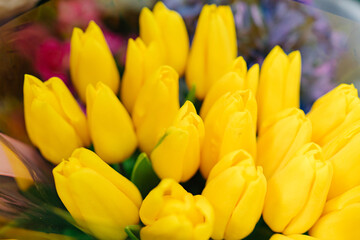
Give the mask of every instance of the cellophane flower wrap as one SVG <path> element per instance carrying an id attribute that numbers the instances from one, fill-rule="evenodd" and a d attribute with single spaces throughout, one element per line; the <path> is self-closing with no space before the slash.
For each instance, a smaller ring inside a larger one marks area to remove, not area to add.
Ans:
<path id="1" fill-rule="evenodd" d="M 171 239 L 204 239 L 339 240 L 360 239 L 360 99 L 353 84 L 341 84 L 315 101 L 308 113 L 301 109 L 302 68 L 308 59 L 302 59 L 302 50 L 289 51 L 274 43 L 267 52 L 263 62 L 255 63 L 239 53 L 239 30 L 237 26 L 239 9 L 225 5 L 202 5 L 192 30 L 180 13 L 168 7 L 166 1 L 141 9 L 138 16 L 139 32 L 126 40 L 128 44 L 122 60 L 115 57 L 111 41 L 101 23 L 97 12 L 95 19 L 72 29 L 68 52 L 66 78 L 55 74 L 48 79 L 25 74 L 23 84 L 23 100 L 26 129 L 30 141 L 27 145 L 0 132 L 0 155 L 6 162 L 13 179 L 1 176 L 0 195 L 0 237 L 22 239 L 115 239 Z M 64 15 L 60 15 L 62 23 L 68 22 Z"/>

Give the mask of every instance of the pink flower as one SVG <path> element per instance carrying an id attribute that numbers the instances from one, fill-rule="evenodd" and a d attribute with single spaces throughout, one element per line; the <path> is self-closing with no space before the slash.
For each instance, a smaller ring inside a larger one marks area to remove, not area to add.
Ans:
<path id="1" fill-rule="evenodd" d="M 41 77 L 41 78 L 45 80 L 55 76 L 60 78 L 64 81 L 66 85 L 70 84 L 68 77 L 69 63 L 69 58 L 70 46 L 69 42 L 64 42 L 66 43 L 61 42 L 54 38 L 48 38 L 40 45 L 35 54 L 35 58 L 34 65 L 35 69 Z"/>
<path id="2" fill-rule="evenodd" d="M 27 24 L 29 25 L 25 25 L 21 26 L 20 30 L 14 32 L 13 37 L 14 48 L 22 55 L 26 58 L 30 60 L 32 60 L 38 48 L 44 41 L 46 39 L 50 37 L 50 33 L 48 32 L 46 28 L 39 24 Z"/>
<path id="3" fill-rule="evenodd" d="M 71 34 L 73 27 L 79 27 L 83 29 L 87 26 L 90 20 L 94 20 L 96 22 L 100 22 L 100 13 L 98 8 L 93 0 L 60 0 L 57 7 L 58 15 L 58 22 L 59 30 L 67 35 Z"/>

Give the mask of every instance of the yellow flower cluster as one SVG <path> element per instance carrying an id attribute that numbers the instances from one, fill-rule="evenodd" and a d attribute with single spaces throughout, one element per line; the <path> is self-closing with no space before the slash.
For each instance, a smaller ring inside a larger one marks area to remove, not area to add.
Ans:
<path id="1" fill-rule="evenodd" d="M 121 83 L 117 68 L 100 28 L 92 21 L 85 32 L 75 27 L 72 35 L 70 63 L 72 80 L 81 100 L 86 104 L 86 115 L 80 108 L 75 99 L 60 79 L 52 78 L 44 83 L 33 76 L 25 75 L 24 100 L 26 126 L 30 139 L 46 159 L 57 165 L 53 171 L 57 192 L 63 203 L 82 229 L 100 239 L 126 239 L 125 226 L 137 224 L 141 220 L 144 226 L 139 233 L 142 239 L 243 239 L 252 232 L 261 215 L 268 226 L 276 233 L 270 240 L 299 240 L 312 239 L 337 240 L 360 239 L 360 99 L 353 85 L 342 84 L 316 101 L 307 116 L 299 107 L 301 57 L 298 50 L 287 55 L 278 45 L 269 54 L 260 68 L 256 63 L 249 70 L 243 58 L 237 56 L 237 45 L 234 20 L 230 7 L 210 5 L 203 6 L 190 50 L 188 33 L 180 15 L 159 2 L 152 11 L 146 8 L 140 14 L 140 38 L 129 40 L 124 74 Z M 137 147 L 149 155 L 154 170 L 162 181 L 143 200 L 136 186 L 110 167 L 107 163 L 119 163 L 131 156 Z M 191 101 L 179 105 L 179 77 L 184 75 L 189 89 L 195 88 L 196 97 L 203 101 L 199 116 Z M 188 181 L 199 170 L 207 182 L 201 195 L 193 196 L 178 183 Z M 86 149 L 92 142 L 95 152 Z M 307 232 L 312 236 L 300 235 Z M 120 91 L 120 101 L 116 95 Z"/>

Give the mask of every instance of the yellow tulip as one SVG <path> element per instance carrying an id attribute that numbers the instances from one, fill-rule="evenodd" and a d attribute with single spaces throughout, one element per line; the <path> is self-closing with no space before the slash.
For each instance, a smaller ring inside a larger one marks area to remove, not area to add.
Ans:
<path id="1" fill-rule="evenodd" d="M 294 51 L 287 56 L 279 46 L 275 46 L 265 59 L 260 72 L 260 78 L 257 95 L 258 103 L 258 126 L 261 128 L 262 123 L 268 118 L 287 108 L 299 107 L 299 102 L 301 70 L 301 56 L 299 51 Z"/>
<path id="2" fill-rule="evenodd" d="M 127 111 L 110 88 L 101 82 L 98 82 L 96 89 L 91 85 L 88 86 L 87 93 L 87 114 L 90 133 L 95 151 L 106 163 L 114 163 L 121 162 L 130 157 L 137 147 L 137 140 L 132 121 Z"/>
<path id="3" fill-rule="evenodd" d="M 144 85 L 139 94 L 134 106 L 132 117 L 138 139 L 140 149 L 149 155 L 162 135 L 165 133 L 166 128 L 168 128 L 174 120 L 179 108 L 179 90 L 178 75 L 174 69 L 168 66 L 161 66 Z"/>
<path id="4" fill-rule="evenodd" d="M 282 111 L 265 122 L 262 129 L 259 133 L 257 144 L 257 165 L 263 166 L 264 174 L 268 180 L 275 172 L 287 164 L 290 158 L 305 144 L 311 142 L 311 136 L 312 128 L 310 120 L 306 117 L 302 110 L 295 108 L 291 108 Z"/>
<path id="5" fill-rule="evenodd" d="M 256 140 L 254 119 L 256 115 L 256 102 L 249 90 L 244 91 L 237 91 L 233 93 L 229 92 L 221 97 L 212 107 L 204 120 L 205 132 L 205 136 L 201 156 L 200 170 L 205 179 L 214 165 L 226 154 L 235 150 L 242 149 L 247 150 L 254 158 L 256 155 Z"/>
<path id="6" fill-rule="evenodd" d="M 309 234 L 320 239 L 333 240 L 345 240 L 360 239 L 360 186 L 356 186 L 358 187 L 353 188 L 339 196 L 327 202 L 322 215 L 315 225 L 310 229 Z"/>
<path id="7" fill-rule="evenodd" d="M 325 158 L 329 160 L 333 164 L 334 170 L 334 174 L 332 183 L 329 192 L 328 199 L 331 199 L 360 184 L 360 166 L 359 162 L 360 156 L 359 146 L 360 142 L 360 122 L 356 122 L 353 126 L 348 129 L 341 134 L 335 139 L 328 144 L 323 147 L 324 151 Z"/>
<path id="8" fill-rule="evenodd" d="M 211 87 L 221 76 L 225 74 L 227 70 L 237 55 L 237 45 L 234 18 L 230 6 L 205 5 L 200 14 L 196 29 L 189 56 L 186 72 L 186 82 L 189 89 L 195 86 L 196 92 L 196 97 L 200 99 L 204 98 Z"/>
<path id="9" fill-rule="evenodd" d="M 322 146 L 326 145 L 328 143 L 350 126 L 356 121 L 360 120 L 360 102 L 357 90 L 353 85 L 342 84 L 337 87 L 320 98 L 314 103 L 311 110 L 307 116 L 311 120 L 313 127 L 313 131 L 312 140 Z"/>
<path id="10" fill-rule="evenodd" d="M 137 40 L 129 39 L 127 48 L 125 68 L 124 74 L 122 78 L 121 93 L 121 99 L 124 105 L 131 114 L 139 92 L 147 79 L 162 65 L 163 61 L 161 54 L 159 54 L 160 48 L 158 42 L 152 42 L 146 47 L 144 43 L 140 38 L 135 39 Z"/>
<path id="11" fill-rule="evenodd" d="M 71 39 L 70 62 L 70 72 L 73 83 L 82 101 L 86 101 L 86 89 L 89 84 L 97 85 L 95 84 L 100 81 L 107 85 L 112 89 L 114 93 L 118 93 L 120 77 L 116 64 L 101 30 L 96 24 L 95 22 L 91 21 L 85 32 L 78 28 L 74 28 Z"/>
<path id="12" fill-rule="evenodd" d="M 139 211 L 140 217 L 145 226 L 140 230 L 140 236 L 142 240 L 150 240 L 154 239 L 161 240 L 166 240 L 170 239 L 175 240 L 181 240 L 185 239 L 190 240 L 208 240 L 213 230 L 214 216 L 213 210 L 210 204 L 205 197 L 198 195 L 194 196 L 186 191 L 186 190 L 173 179 L 163 179 L 158 186 L 153 189 L 144 200 Z"/>
<path id="13" fill-rule="evenodd" d="M 6 144 L 5 143 L 1 137 L 0 140 L 0 156 L 3 160 L 1 163 L 4 172 L 5 169 L 7 164 L 3 164 L 5 163 L 9 163 L 12 171 L 14 175 L 16 183 L 20 190 L 25 191 L 34 184 L 34 181 L 28 169 L 27 168 L 16 153 Z"/>
<path id="14" fill-rule="evenodd" d="M 261 215 L 263 207 L 266 191 L 266 180 L 262 172 L 262 167 L 256 167 L 252 158 L 248 153 L 243 150 L 237 150 L 226 155 L 217 163 L 211 171 L 202 194 L 206 197 L 214 208 L 215 218 L 214 230 L 212 234 L 212 239 L 240 239 L 244 238 L 252 232 Z"/>
<path id="15" fill-rule="evenodd" d="M 332 177 L 333 172 L 331 163 L 324 160 L 321 149 L 316 143 L 310 143 L 303 146 L 285 167 L 276 172 L 268 182 L 268 187 L 263 212 L 263 217 L 268 226 L 275 232 L 281 232 L 285 234 L 299 234 L 308 231 L 320 216 L 325 204 Z"/>
<path id="16" fill-rule="evenodd" d="M 139 19 L 140 29 L 140 36 L 148 46 L 152 42 L 156 42 L 160 45 L 160 49 L 165 59 L 165 64 L 166 64 L 172 67 L 177 71 L 179 75 L 183 75 L 186 65 L 189 49 L 189 39 L 186 27 L 181 15 L 174 11 L 170 10 L 161 2 L 157 2 L 154 7 L 153 12 L 152 12 L 146 7 L 142 9 Z"/>
<path id="17" fill-rule="evenodd" d="M 80 148 L 75 150 L 68 160 L 63 160 L 58 166 L 53 169 L 53 173 L 57 192 L 61 200 L 76 222 L 87 232 L 99 239 L 126 239 L 127 235 L 124 230 L 126 226 L 136 224 L 140 221 L 138 213 L 142 200 L 141 196 L 136 186 L 109 166 L 93 152 L 84 148 Z"/>
<path id="18" fill-rule="evenodd" d="M 315 238 L 307 235 L 295 234 L 286 236 L 281 234 L 275 234 L 269 239 L 272 240 L 316 240 L 319 238 Z"/>
<path id="19" fill-rule="evenodd" d="M 233 92 L 237 90 L 245 90 L 249 89 L 252 93 L 252 97 L 256 97 L 257 88 L 259 73 L 259 65 L 257 64 L 253 65 L 247 72 L 247 66 L 245 61 L 242 57 L 238 57 L 233 63 L 231 67 L 228 72 L 224 75 L 216 82 L 212 86 L 206 96 L 201 107 L 200 116 L 204 119 L 213 104 L 223 95 L 228 92 Z M 256 124 L 256 117 L 254 121 Z"/>
<path id="20" fill-rule="evenodd" d="M 190 101 L 186 101 L 184 105 L 180 109 L 173 124 L 167 129 L 164 135 L 151 153 L 151 160 L 154 170 L 161 179 L 167 178 L 171 178 L 179 182 L 185 182 L 193 176 L 199 168 L 200 162 L 200 152 L 204 137 L 204 127 L 202 119 L 197 114 L 194 106 Z"/>
<path id="21" fill-rule="evenodd" d="M 29 75 L 25 75 L 24 88 L 24 107 L 26 128 L 30 139 L 35 146 L 38 147 L 43 156 L 50 161 L 55 164 L 59 163 L 62 159 L 70 156 L 74 149 L 91 144 L 85 115 L 61 79 L 54 77 L 44 83 L 35 77 Z"/>

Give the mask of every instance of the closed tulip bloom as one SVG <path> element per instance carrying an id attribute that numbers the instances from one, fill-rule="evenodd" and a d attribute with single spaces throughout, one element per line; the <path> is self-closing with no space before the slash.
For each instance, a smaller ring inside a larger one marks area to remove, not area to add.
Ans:
<path id="1" fill-rule="evenodd" d="M 175 240 L 181 240 L 185 239 L 192 240 L 208 240 L 213 230 L 214 216 L 212 207 L 205 197 L 198 195 L 194 196 L 186 191 L 182 186 L 172 179 L 163 179 L 158 186 L 151 191 L 144 200 L 139 211 L 140 217 L 145 226 L 140 230 L 140 236 L 142 240 L 166 240 L 170 239 Z"/>
<path id="2" fill-rule="evenodd" d="M 127 235 L 124 230 L 126 226 L 139 223 L 139 217 L 138 213 L 142 200 L 140 193 L 134 184 L 114 170 L 101 159 L 93 152 L 84 148 L 80 148 L 75 150 L 69 159 L 61 162 L 58 166 L 53 169 L 53 173 L 57 192 L 61 200 L 76 222 L 87 232 L 99 239 L 126 239 Z"/>
<path id="3" fill-rule="evenodd" d="M 125 68 L 124 74 L 122 78 L 121 95 L 121 99 L 124 105 L 131 114 L 133 109 L 133 108 L 138 95 L 146 80 L 161 66 L 163 62 L 163 58 L 160 52 L 160 48 L 158 42 L 151 42 L 147 47 L 144 43 L 140 38 L 135 39 L 137 40 L 129 39 L 127 48 Z"/>
<path id="4" fill-rule="evenodd" d="M 249 89 L 251 91 L 254 98 L 256 97 L 257 88 L 259 73 L 259 65 L 257 64 L 253 65 L 247 72 L 247 66 L 245 61 L 242 57 L 238 57 L 233 63 L 228 72 L 224 75 L 216 82 L 212 86 L 206 96 L 201 107 L 200 116 L 204 119 L 213 104 L 223 95 L 228 92 L 233 92 L 239 90 L 245 90 Z M 256 123 L 257 115 L 253 121 Z"/>
<path id="5" fill-rule="evenodd" d="M 359 146 L 360 142 L 360 122 L 356 122 L 353 126 L 346 130 L 330 143 L 324 146 L 324 152 L 325 158 L 329 160 L 333 164 L 334 170 L 334 174 L 332 183 L 329 192 L 328 199 L 331 199 L 360 184 L 360 166 L 359 162 L 360 156 Z"/>
<path id="6" fill-rule="evenodd" d="M 214 208 L 215 218 L 214 230 L 212 234 L 212 239 L 243 239 L 252 232 L 261 215 L 263 207 L 266 191 L 266 180 L 262 172 L 262 167 L 256 167 L 250 154 L 242 150 L 237 150 L 226 155 L 217 163 L 211 171 L 202 194 L 206 197 Z"/>
<path id="7" fill-rule="evenodd" d="M 295 108 L 292 108 L 284 110 L 266 121 L 262 129 L 259 133 L 257 144 L 257 165 L 261 165 L 264 171 L 264 175 L 269 179 L 278 170 L 287 164 L 287 163 L 303 145 L 311 141 L 311 136 L 312 128 L 310 120 L 307 118 L 302 110 Z"/>
<path id="8" fill-rule="evenodd" d="M 88 86 L 87 93 L 87 115 L 90 132 L 95 151 L 106 163 L 114 163 L 121 162 L 130 157 L 137 147 L 137 140 L 132 121 L 127 111 L 110 88 L 101 82 L 96 85 L 96 89 L 91 85 Z"/>
<path id="9" fill-rule="evenodd" d="M 275 46 L 265 59 L 260 72 L 260 78 L 257 95 L 258 103 L 258 114 L 259 122 L 258 126 L 260 127 L 266 118 L 270 117 L 287 108 L 299 107 L 300 97 L 299 99 L 300 91 L 301 65 L 301 56 L 299 51 L 294 51 L 287 56 L 279 46 Z"/>
<path id="10" fill-rule="evenodd" d="M 112 89 L 114 93 L 118 93 L 120 78 L 119 73 L 114 59 L 109 48 L 102 32 L 95 22 L 91 21 L 85 32 L 78 28 L 74 28 L 71 39 L 70 60 L 70 70 L 72 81 L 82 101 L 86 102 L 86 89 L 89 84 L 97 85 L 95 84 L 100 81 L 107 85 Z"/>
<path id="11" fill-rule="evenodd" d="M 360 239 L 360 186 L 356 186 L 358 187 L 353 188 L 339 196 L 327 202 L 321 217 L 311 229 L 310 228 L 309 234 L 320 239 L 333 240 L 341 240 Z"/>
<path id="12" fill-rule="evenodd" d="M 204 127 L 202 119 L 197 114 L 194 106 L 190 101 L 186 101 L 185 103 L 178 112 L 174 122 L 166 131 L 164 135 L 151 153 L 151 160 L 154 170 L 161 179 L 166 178 L 171 178 L 179 182 L 185 182 L 191 178 L 195 174 L 199 167 L 200 163 L 200 153 L 204 137 Z"/>
<path id="13" fill-rule="evenodd" d="M 179 90 L 178 75 L 174 69 L 168 66 L 161 66 L 144 85 L 139 94 L 134 107 L 132 115 L 140 149 L 149 155 L 162 135 L 164 134 L 166 129 L 172 124 L 179 109 Z"/>
<path id="14" fill-rule="evenodd" d="M 322 146 L 325 145 L 335 138 L 356 121 L 360 119 L 360 101 L 358 97 L 358 92 L 354 85 L 342 84 L 337 87 L 320 98 L 313 104 L 311 111 L 307 115 L 312 122 L 313 128 L 312 140 Z"/>
<path id="15" fill-rule="evenodd" d="M 234 18 L 230 6 L 205 5 L 200 14 L 190 52 L 186 72 L 186 82 L 189 89 L 195 86 L 196 93 L 196 97 L 203 100 L 204 98 L 211 87 L 226 71 L 237 56 L 237 45 Z"/>
<path id="16" fill-rule="evenodd" d="M 272 240 L 318 240 L 318 238 L 313 237 L 306 235 L 297 234 L 289 235 L 286 236 L 281 234 L 275 234 L 269 239 Z"/>
<path id="17" fill-rule="evenodd" d="M 86 118 L 79 106 L 61 79 L 54 77 L 44 83 L 35 77 L 30 75 L 25 75 L 24 86 L 24 107 L 26 128 L 30 139 L 35 146 L 38 147 L 43 156 L 50 161 L 55 164 L 59 163 L 62 159 L 69 157 L 76 148 L 90 145 L 90 138 L 87 125 Z"/>
<path id="18" fill-rule="evenodd" d="M 320 147 L 314 143 L 310 143 L 303 146 L 295 156 L 288 164 L 273 175 L 268 182 L 268 187 L 263 212 L 263 217 L 268 226 L 275 232 L 281 232 L 287 235 L 303 233 L 309 230 L 320 216 L 325 204 L 329 188 L 331 183 L 333 170 L 330 162 L 324 160 Z"/>
<path id="19" fill-rule="evenodd" d="M 189 49 L 189 38 L 185 24 L 180 14 L 175 11 L 170 10 L 161 2 L 157 2 L 154 7 L 153 12 L 152 12 L 146 7 L 142 9 L 139 19 L 140 29 L 140 36 L 148 46 L 152 42 L 157 42 L 160 46 L 160 50 L 165 59 L 165 64 L 171 66 L 177 71 L 179 75 L 183 75 L 186 65 Z"/>
<path id="20" fill-rule="evenodd" d="M 225 155 L 235 150 L 242 149 L 247 150 L 254 158 L 256 155 L 256 141 L 254 117 L 256 114 L 256 102 L 249 90 L 245 91 L 237 91 L 233 93 L 229 92 L 221 97 L 212 107 L 204 120 L 205 132 L 205 136 L 201 156 L 200 170 L 205 179 L 214 165 Z"/>

